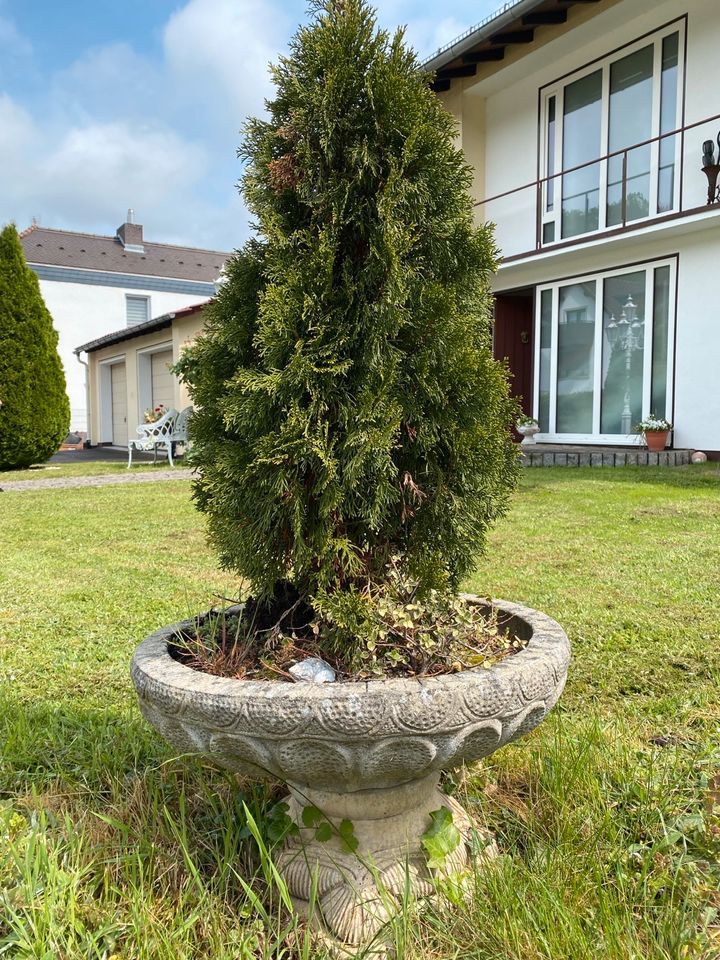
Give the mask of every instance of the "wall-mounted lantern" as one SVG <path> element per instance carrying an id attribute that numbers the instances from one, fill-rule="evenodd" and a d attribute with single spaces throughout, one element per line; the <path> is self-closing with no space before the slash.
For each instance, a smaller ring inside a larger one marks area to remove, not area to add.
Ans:
<path id="1" fill-rule="evenodd" d="M 707 140 L 703 143 L 702 150 L 702 170 L 706 175 L 708 182 L 708 187 L 707 204 L 720 203 L 720 186 L 718 186 L 718 176 L 720 173 L 720 133 L 718 133 L 717 141 L 718 147 L 718 163 L 715 162 L 714 151 L 714 144 L 712 140 Z"/>

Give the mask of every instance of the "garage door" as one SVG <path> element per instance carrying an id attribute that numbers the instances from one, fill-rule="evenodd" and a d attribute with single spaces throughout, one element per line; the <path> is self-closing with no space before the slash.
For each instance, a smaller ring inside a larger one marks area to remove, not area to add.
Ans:
<path id="1" fill-rule="evenodd" d="M 152 403 L 154 408 L 161 404 L 167 409 L 174 407 L 174 378 L 168 369 L 173 361 L 172 349 L 158 353 L 152 354 L 151 360 L 152 380 Z"/>
<path id="2" fill-rule="evenodd" d="M 127 391 L 126 368 L 123 362 L 110 366 L 111 378 L 112 420 L 112 441 L 114 445 L 127 446 L 128 439 L 127 420 Z"/>

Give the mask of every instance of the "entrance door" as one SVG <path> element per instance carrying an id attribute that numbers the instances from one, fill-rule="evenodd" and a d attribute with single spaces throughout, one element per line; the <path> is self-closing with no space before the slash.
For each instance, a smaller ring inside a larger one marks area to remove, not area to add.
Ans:
<path id="1" fill-rule="evenodd" d="M 495 359 L 505 359 L 508 364 L 511 376 L 510 386 L 512 395 L 520 400 L 523 411 L 532 417 L 533 393 L 533 341 L 534 313 L 533 292 L 525 293 L 499 294 L 495 300 L 494 353 Z"/>
<path id="2" fill-rule="evenodd" d="M 127 417 L 127 390 L 126 369 L 125 362 L 114 364 L 110 367 L 111 379 L 112 427 L 112 441 L 115 446 L 127 446 L 128 440 Z"/>

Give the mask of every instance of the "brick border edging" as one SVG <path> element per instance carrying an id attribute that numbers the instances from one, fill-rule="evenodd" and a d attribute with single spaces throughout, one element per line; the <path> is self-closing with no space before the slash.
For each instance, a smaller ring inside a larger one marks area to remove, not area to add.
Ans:
<path id="1" fill-rule="evenodd" d="M 528 467 L 549 467 L 553 466 L 576 467 L 611 467 L 634 466 L 681 466 L 690 464 L 690 450 L 666 450 L 658 453 L 645 450 L 622 452 L 593 452 L 583 453 L 545 452 L 538 450 L 522 450 L 521 465 Z"/>

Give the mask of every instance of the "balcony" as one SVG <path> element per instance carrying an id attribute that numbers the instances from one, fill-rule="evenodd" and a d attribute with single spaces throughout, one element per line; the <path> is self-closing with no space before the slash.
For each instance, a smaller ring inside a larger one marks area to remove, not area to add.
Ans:
<path id="1" fill-rule="evenodd" d="M 573 247 L 604 242 L 614 238 L 655 231 L 679 223 L 703 222 L 720 214 L 720 189 L 717 182 L 720 169 L 719 113 L 646 139 L 485 198 L 476 203 L 479 218 L 496 223 L 496 236 L 506 264 L 552 254 Z M 704 141 L 713 141 L 713 164 L 704 163 L 702 148 Z"/>

